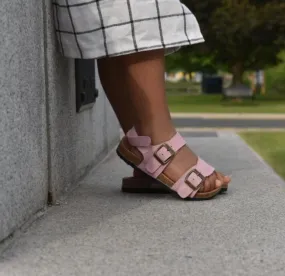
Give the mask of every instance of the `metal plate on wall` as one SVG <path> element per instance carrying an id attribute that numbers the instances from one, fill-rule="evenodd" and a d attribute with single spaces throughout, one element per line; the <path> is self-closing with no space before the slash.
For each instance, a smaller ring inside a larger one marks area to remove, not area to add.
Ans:
<path id="1" fill-rule="evenodd" d="M 87 109 L 92 108 L 98 96 L 98 89 L 96 88 L 95 67 L 95 59 L 75 59 L 75 67 L 76 89 L 76 112 L 80 112 Z"/>

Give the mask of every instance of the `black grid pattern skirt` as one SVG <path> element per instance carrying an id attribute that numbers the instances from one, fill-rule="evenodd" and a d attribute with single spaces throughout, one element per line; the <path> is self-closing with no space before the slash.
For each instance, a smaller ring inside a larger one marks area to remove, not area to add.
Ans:
<path id="1" fill-rule="evenodd" d="M 199 43 L 204 41 L 197 21 L 194 15 L 178 0 L 67 0 L 53 0 L 53 4 L 55 17 L 55 25 L 58 39 L 61 51 L 65 57 L 87 59 L 123 55 L 137 52 L 164 48 L 167 53 L 172 52 L 183 46 Z"/>

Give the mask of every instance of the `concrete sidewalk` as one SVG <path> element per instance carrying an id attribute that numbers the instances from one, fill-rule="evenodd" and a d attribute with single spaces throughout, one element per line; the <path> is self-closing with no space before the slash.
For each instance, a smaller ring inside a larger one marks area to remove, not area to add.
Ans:
<path id="1" fill-rule="evenodd" d="M 0 276 L 39 276 L 78 275 L 138 276 L 142 275 L 167 276 L 185 275 L 210 276 L 236 275 L 265 276 L 285 275 L 285 217 L 284 213 L 285 199 L 284 182 L 254 153 L 249 149 L 239 137 L 231 133 L 223 133 L 215 137 L 205 137 L 187 138 L 191 146 L 205 159 L 224 172 L 233 176 L 233 182 L 228 193 L 210 201 L 191 202 L 179 200 L 170 195 L 141 195 L 121 194 L 120 189 L 120 179 L 132 172 L 113 153 L 82 182 L 79 188 L 72 193 L 58 206 L 50 208 L 45 216 L 30 227 L 2 256 L 0 263 Z"/>

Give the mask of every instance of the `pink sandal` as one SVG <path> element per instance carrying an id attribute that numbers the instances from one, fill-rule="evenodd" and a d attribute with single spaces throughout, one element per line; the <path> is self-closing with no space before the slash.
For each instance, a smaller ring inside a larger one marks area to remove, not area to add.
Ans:
<path id="1" fill-rule="evenodd" d="M 159 145 L 152 145 L 150 137 L 144 136 L 138 136 L 134 128 L 132 128 L 121 141 L 117 149 L 117 153 L 123 160 L 134 168 L 142 171 L 156 181 L 165 185 L 168 189 L 176 192 L 181 198 L 200 199 L 209 199 L 224 191 L 224 187 L 216 188 L 206 192 L 198 192 L 203 187 L 204 179 L 214 173 L 214 168 L 201 159 L 199 157 L 196 165 L 188 170 L 186 173 L 181 176 L 179 180 L 175 182 L 166 175 L 164 174 L 164 170 L 178 151 L 187 143 L 185 141 L 178 133 L 168 141 Z"/>

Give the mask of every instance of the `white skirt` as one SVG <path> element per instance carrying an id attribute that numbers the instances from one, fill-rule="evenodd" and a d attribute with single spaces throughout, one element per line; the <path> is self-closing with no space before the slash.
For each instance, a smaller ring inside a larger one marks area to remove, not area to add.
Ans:
<path id="1" fill-rule="evenodd" d="M 183 46 L 199 43 L 204 41 L 197 21 L 194 15 L 178 0 L 73 0 L 53 0 L 55 19 L 55 26 L 59 43 L 60 49 L 64 56 L 72 58 L 89 59 L 114 56 L 123 55 L 144 51 L 164 48 L 168 53 L 176 50 Z"/>

